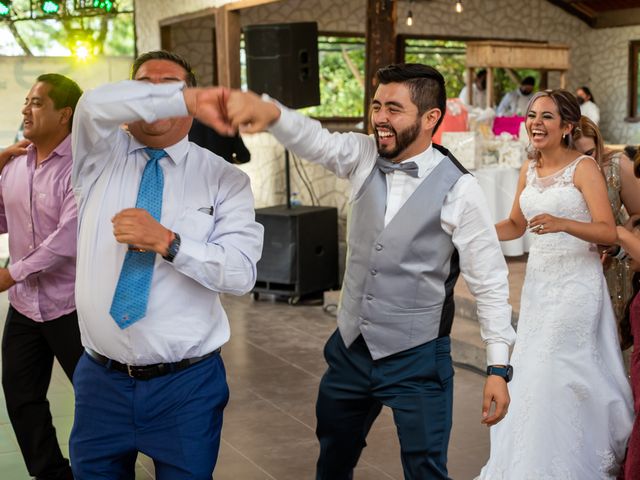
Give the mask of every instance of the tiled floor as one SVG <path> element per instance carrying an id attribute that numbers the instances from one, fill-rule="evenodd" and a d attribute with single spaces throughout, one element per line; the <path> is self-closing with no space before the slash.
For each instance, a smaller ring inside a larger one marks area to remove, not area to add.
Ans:
<path id="1" fill-rule="evenodd" d="M 221 450 L 215 474 L 215 480 L 292 480 L 313 479 L 318 446 L 314 434 L 315 425 L 314 406 L 318 383 L 325 368 L 322 352 L 324 342 L 335 328 L 335 319 L 318 306 L 291 306 L 271 301 L 254 301 L 248 296 L 239 298 L 226 296 L 223 301 L 231 319 L 232 340 L 222 349 L 232 396 L 225 413 Z M 474 478 L 488 456 L 488 430 L 479 423 L 483 377 L 463 368 L 456 368 L 454 422 L 449 452 L 450 476 L 456 480 L 468 480 Z M 385 408 L 373 428 L 355 475 L 356 480 L 377 480 L 402 479 L 399 448 L 391 413 Z M 49 396 L 59 439 L 65 453 L 72 423 L 73 407 L 73 390 L 60 368 L 56 366 Z M 16 444 L 2 398 L 0 404 L 0 480 L 29 479 Z M 148 458 L 139 457 L 136 479 L 153 479 L 153 464 Z M 0 327 L 4 321 L 7 302 L 4 293 L 0 298 Z M 515 282 L 522 281 L 519 269 Z"/>

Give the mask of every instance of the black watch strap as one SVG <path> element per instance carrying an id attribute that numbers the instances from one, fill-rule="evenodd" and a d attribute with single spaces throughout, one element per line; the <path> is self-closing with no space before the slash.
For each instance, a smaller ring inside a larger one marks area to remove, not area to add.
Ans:
<path id="1" fill-rule="evenodd" d="M 496 375 L 502 377 L 507 383 L 511 380 L 513 376 L 513 368 L 511 365 L 499 366 L 491 365 L 487 367 L 487 375 Z"/>
<path id="2" fill-rule="evenodd" d="M 174 232 L 174 237 L 169 246 L 167 250 L 167 254 L 161 258 L 169 262 L 173 262 L 180 248 L 181 240 L 180 235 Z"/>

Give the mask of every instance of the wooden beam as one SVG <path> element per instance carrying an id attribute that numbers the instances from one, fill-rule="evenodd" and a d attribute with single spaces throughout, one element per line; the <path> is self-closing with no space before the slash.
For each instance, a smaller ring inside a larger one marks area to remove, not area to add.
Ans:
<path id="1" fill-rule="evenodd" d="M 216 40 L 217 74 L 218 85 L 225 86 L 232 88 L 240 88 L 240 41 L 241 35 L 240 16 L 239 12 L 230 9 L 225 6 L 218 9 L 215 16 L 216 20 L 215 36 Z"/>
<path id="2" fill-rule="evenodd" d="M 238 0 L 225 5 L 223 6 L 229 10 L 239 10 L 258 6 L 271 3 L 276 3 L 282 0 Z"/>
<path id="3" fill-rule="evenodd" d="M 396 62 L 398 58 L 396 35 L 397 11 L 397 2 L 392 0 L 366 0 L 366 20 L 365 79 L 364 120 L 365 130 L 369 130 L 369 107 L 377 86 L 375 75 L 378 69 L 385 66 Z"/>
<path id="4" fill-rule="evenodd" d="M 177 15 L 172 17 L 164 18 L 159 21 L 159 25 L 162 27 L 165 26 L 169 26 L 177 23 L 181 23 L 187 21 L 198 19 L 203 17 L 212 16 L 217 12 L 218 8 L 214 7 L 209 7 L 204 9 L 193 12 Z"/>
<path id="5" fill-rule="evenodd" d="M 594 18 L 587 15 L 583 12 L 573 6 L 565 0 L 546 0 L 550 3 L 562 9 L 572 15 L 578 18 L 590 26 L 594 27 L 595 22 Z"/>
<path id="6" fill-rule="evenodd" d="M 604 28 L 640 25 L 640 8 L 630 8 L 628 9 L 622 9 L 600 13 L 596 16 L 595 23 L 595 28 Z"/>
<path id="7" fill-rule="evenodd" d="M 173 46 L 172 43 L 172 35 L 171 26 L 167 25 L 161 25 L 160 27 L 161 45 L 161 49 L 164 50 L 171 51 Z"/>

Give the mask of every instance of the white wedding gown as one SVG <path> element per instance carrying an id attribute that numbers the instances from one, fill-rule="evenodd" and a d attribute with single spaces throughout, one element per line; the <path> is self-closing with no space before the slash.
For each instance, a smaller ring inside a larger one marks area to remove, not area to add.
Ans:
<path id="1" fill-rule="evenodd" d="M 564 233 L 537 235 L 530 250 L 523 289 L 516 341 L 511 361 L 515 374 L 509 385 L 511 401 L 507 416 L 491 430 L 491 448 L 490 459 L 478 478 L 484 480 L 578 480 L 615 479 L 624 456 L 633 417 L 631 390 L 625 373 L 617 336 L 616 323 L 596 246 Z M 532 162 L 527 175 L 527 184 L 520 197 L 520 206 L 526 219 L 541 213 L 587 222 L 591 217 L 583 196 L 573 183 L 573 174 L 579 161 L 594 161 L 587 157 L 582 157 L 552 176 L 539 178 Z"/>

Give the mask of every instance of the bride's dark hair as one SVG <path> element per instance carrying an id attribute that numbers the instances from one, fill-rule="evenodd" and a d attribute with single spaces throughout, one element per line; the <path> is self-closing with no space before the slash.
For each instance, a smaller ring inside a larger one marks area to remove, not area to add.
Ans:
<path id="1" fill-rule="evenodd" d="M 527 117 L 535 101 L 540 98 L 545 97 L 549 97 L 553 101 L 557 108 L 561 120 L 562 126 L 571 125 L 572 129 L 570 133 L 563 137 L 563 142 L 567 148 L 574 149 L 574 144 L 573 133 L 578 130 L 581 116 L 580 106 L 575 95 L 567 90 L 563 89 L 554 89 L 541 91 L 534 94 L 527 106 L 526 115 Z M 529 157 L 536 160 L 538 162 L 540 158 L 540 152 L 534 149 L 529 149 Z"/>

